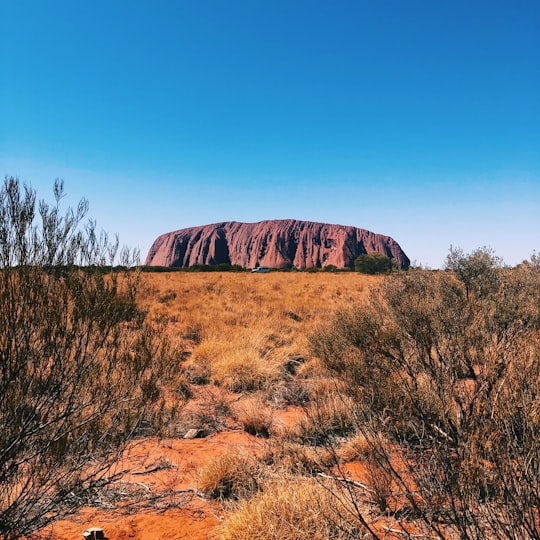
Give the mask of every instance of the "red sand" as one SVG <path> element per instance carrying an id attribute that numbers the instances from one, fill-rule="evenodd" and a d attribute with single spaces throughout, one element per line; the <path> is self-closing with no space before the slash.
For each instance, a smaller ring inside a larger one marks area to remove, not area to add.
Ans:
<path id="1" fill-rule="evenodd" d="M 118 489 L 136 487 L 149 495 L 162 495 L 157 500 L 128 501 L 118 504 L 113 508 L 85 508 L 68 519 L 59 521 L 42 533 L 51 540 L 66 540 L 83 539 L 82 532 L 89 527 L 102 527 L 108 540 L 133 539 L 137 540 L 188 539 L 199 540 L 217 538 L 216 530 L 221 521 L 223 514 L 220 504 L 197 494 L 197 474 L 199 469 L 212 458 L 225 453 L 255 453 L 261 446 L 261 440 L 240 431 L 231 431 L 216 434 L 203 439 L 173 439 L 159 440 L 155 438 L 146 439 L 133 444 L 125 454 L 121 467 L 129 468 L 131 472 L 124 475 L 118 483 Z"/>

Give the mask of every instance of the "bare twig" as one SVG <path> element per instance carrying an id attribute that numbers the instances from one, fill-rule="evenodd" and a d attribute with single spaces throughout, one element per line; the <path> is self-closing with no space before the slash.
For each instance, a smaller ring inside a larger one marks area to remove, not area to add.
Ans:
<path id="1" fill-rule="evenodd" d="M 374 491 L 363 483 L 349 479 L 348 478 L 329 475 L 322 473 L 318 473 L 317 475 L 323 478 L 330 479 L 336 481 L 343 482 L 365 490 L 371 493 L 374 493 Z"/>

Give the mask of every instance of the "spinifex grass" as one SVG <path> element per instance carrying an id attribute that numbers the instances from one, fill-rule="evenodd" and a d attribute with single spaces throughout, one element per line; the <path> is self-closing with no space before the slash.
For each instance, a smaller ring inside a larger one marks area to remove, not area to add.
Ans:
<path id="1" fill-rule="evenodd" d="M 138 298 L 139 304 L 148 314 L 148 320 L 166 325 L 169 334 L 179 339 L 192 354 L 185 366 L 197 381 L 214 383 L 235 392 L 267 390 L 309 358 L 309 347 L 307 336 L 336 310 L 360 302 L 370 287 L 379 282 L 381 278 L 349 273 L 274 273 L 259 275 L 244 273 L 171 273 L 143 273 L 141 293 Z"/>

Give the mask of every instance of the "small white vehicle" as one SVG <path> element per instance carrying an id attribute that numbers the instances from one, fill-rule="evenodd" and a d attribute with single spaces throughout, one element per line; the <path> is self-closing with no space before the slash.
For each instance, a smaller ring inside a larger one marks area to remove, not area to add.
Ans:
<path id="1" fill-rule="evenodd" d="M 266 273 L 270 272 L 270 268 L 266 267 L 256 267 L 258 268 L 254 268 L 250 271 L 253 273 Z"/>

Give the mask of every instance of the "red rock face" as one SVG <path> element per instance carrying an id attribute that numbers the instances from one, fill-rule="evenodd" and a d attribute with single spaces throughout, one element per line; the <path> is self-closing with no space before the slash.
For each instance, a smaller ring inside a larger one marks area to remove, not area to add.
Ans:
<path id="1" fill-rule="evenodd" d="M 410 262 L 398 243 L 392 238 L 354 227 L 293 220 L 271 220 L 254 223 L 227 222 L 183 229 L 161 235 L 155 240 L 148 253 L 145 264 L 153 266 L 188 267 L 197 264 L 214 264 L 227 263 L 249 268 L 264 266 L 275 268 L 295 267 L 300 269 L 333 265 L 339 268 L 353 267 L 355 258 L 362 254 L 378 252 L 396 260 L 401 268 L 407 268 Z"/>

